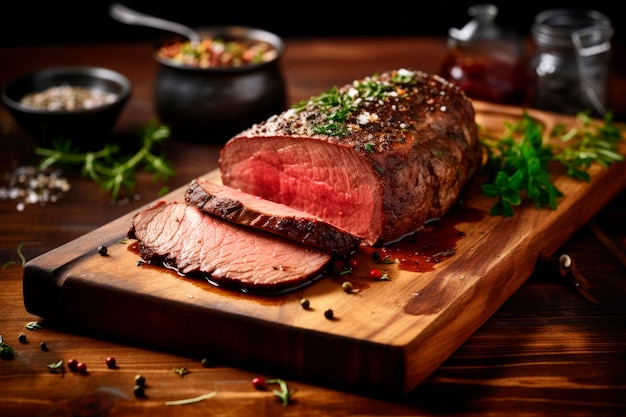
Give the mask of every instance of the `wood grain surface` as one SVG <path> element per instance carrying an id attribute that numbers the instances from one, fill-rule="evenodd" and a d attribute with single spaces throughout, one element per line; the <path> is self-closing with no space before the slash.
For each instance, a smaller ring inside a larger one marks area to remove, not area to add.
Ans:
<path id="1" fill-rule="evenodd" d="M 523 284 L 416 388 L 404 395 L 393 396 L 349 390 L 328 379 L 315 383 L 305 378 L 291 378 L 275 369 L 260 372 L 263 363 L 242 367 L 221 361 L 219 357 L 184 354 L 194 342 L 203 323 L 194 322 L 193 332 L 182 335 L 180 344 L 169 349 L 117 337 L 108 337 L 89 323 L 80 328 L 29 313 L 24 307 L 21 255 L 27 260 L 60 248 L 140 208 L 157 197 L 161 185 L 153 183 L 150 176 L 140 173 L 132 198 L 113 205 L 102 191 L 79 171 L 63 171 L 73 187 L 56 204 L 33 204 L 18 212 L 14 199 L 0 199 L 0 335 L 16 351 L 13 359 L 0 359 L 0 416 L 22 417 L 45 416 L 129 416 L 344 417 L 348 416 L 493 417 L 624 417 L 626 413 L 626 224 L 624 217 L 626 194 L 623 190 L 589 221 L 574 231 L 578 219 L 557 234 L 572 235 L 554 254 L 569 254 L 592 287 L 590 291 L 599 303 L 590 303 L 578 294 L 572 282 L 539 263 Z M 433 37 L 341 39 L 287 39 L 284 67 L 292 103 L 363 75 L 405 66 L 435 73 L 446 55 L 446 38 Z M 150 42 L 0 47 L 0 83 L 36 68 L 58 65 L 99 65 L 123 72 L 133 83 L 134 91 L 113 135 L 124 141 L 154 116 L 152 85 L 157 70 Z M 178 172 L 167 184 L 173 189 L 185 186 L 191 179 L 216 169 L 220 143 L 190 143 L 172 138 L 163 148 Z M 4 173 L 19 165 L 37 163 L 33 142 L 18 129 L 5 109 L 0 106 L 0 166 Z M 612 56 L 609 107 L 615 111 L 616 121 L 626 122 L 626 56 L 623 45 L 616 45 Z M 257 390 L 250 384 L 253 377 L 283 378 L 295 393 L 287 407 L 270 390 Z M 88 374 L 53 373 L 47 365 L 75 358 L 87 364 Z M 168 339 L 159 322 L 168 319 L 168 308 L 141 324 L 154 340 Z M 95 324 L 107 323 L 111 334 L 137 320 L 130 316 L 115 321 L 99 316 Z M 192 404 L 174 407 L 165 405 L 166 401 L 191 398 L 216 391 L 215 397 Z M 134 379 L 139 373 L 147 379 L 144 399 L 133 394 Z M 578 206 L 568 217 L 588 217 L 593 210 Z M 319 366 L 334 355 L 355 360 L 342 352 L 323 352 Z M 270 350 L 274 339 L 267 333 L 258 349 Z M 117 368 L 109 369 L 104 362 L 109 355 L 117 359 Z M 615 186 L 610 175 L 601 181 L 609 190 Z M 102 307 L 91 298 L 91 317 Z M 34 320 L 43 326 L 31 331 L 24 326 Z M 314 303 L 312 314 L 322 314 L 322 308 Z M 184 368 L 189 372 L 182 377 L 173 370 Z M 22 344 L 17 339 L 21 332 L 29 338 Z M 366 289 L 358 297 L 371 296 L 372 290 Z M 80 303 L 68 294 L 68 303 Z M 104 235 L 120 233 L 109 228 Z M 203 366 L 200 359 L 209 359 L 209 365 Z M 164 282 L 176 280 L 168 274 Z M 100 244 L 98 235 L 89 238 Z M 79 299 L 84 292 L 73 292 Z M 119 300 L 107 298 L 112 305 Z M 589 201 L 591 209 L 598 203 Z"/>
<path id="2" fill-rule="evenodd" d="M 196 356 L 210 355 L 233 365 L 253 369 L 278 371 L 295 378 L 368 392 L 407 393 L 423 381 L 484 323 L 531 276 L 540 255 L 550 255 L 619 193 L 626 185 L 626 164 L 616 164 L 607 170 L 594 165 L 591 182 L 580 182 L 556 173 L 554 185 L 564 193 L 557 210 L 537 210 L 530 202 L 518 207 L 513 218 L 486 215 L 494 201 L 472 186 L 456 211 L 462 216 L 444 227 L 453 227 L 462 238 L 453 244 L 454 255 L 444 257 L 430 270 L 419 272 L 403 269 L 401 264 L 385 264 L 384 271 L 392 279 L 374 282 L 367 273 L 377 266 L 365 250 L 356 253 L 360 267 L 340 280 L 328 277 L 288 294 L 265 297 L 214 287 L 197 278 L 179 276 L 169 269 L 138 265 L 139 255 L 132 249 L 134 240 L 125 238 L 135 211 L 28 262 L 24 271 L 24 298 L 26 309 L 33 314 L 105 335 Z M 500 134 L 505 123 L 519 120 L 523 109 L 476 102 L 478 124 L 495 135 Z M 529 115 L 542 124 L 548 133 L 558 123 L 573 125 L 574 118 L 530 110 Z M 168 201 L 183 201 L 184 186 L 162 198 Z M 345 279 L 357 284 L 358 292 L 348 294 L 340 288 Z M 479 219 L 466 219 L 462 214 L 469 211 L 481 214 Z M 206 176 L 219 183 L 219 171 L 212 171 Z M 303 309 L 300 304 L 302 297 L 310 300 L 311 308 Z M 95 248 L 106 245 L 108 254 L 102 257 Z M 323 313 L 330 308 L 335 316 L 330 321 Z"/>

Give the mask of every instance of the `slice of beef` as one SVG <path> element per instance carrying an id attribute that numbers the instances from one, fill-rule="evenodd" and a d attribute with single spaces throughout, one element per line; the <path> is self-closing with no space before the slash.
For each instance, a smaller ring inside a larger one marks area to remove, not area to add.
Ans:
<path id="1" fill-rule="evenodd" d="M 182 275 L 206 277 L 216 285 L 235 288 L 247 292 L 276 293 L 294 289 L 309 283 L 322 276 L 333 258 L 326 252 L 248 227 L 240 226 L 203 212 L 196 207 L 184 203 L 159 201 L 134 215 L 128 237 L 138 240 L 139 252 L 143 261 L 167 266 L 176 270 Z"/>
<path id="2" fill-rule="evenodd" d="M 231 138 L 222 149 L 219 162 L 223 184 L 309 213 L 360 236 L 365 244 L 372 245 L 391 242 L 417 230 L 428 220 L 443 216 L 458 200 L 463 190 L 480 166 L 482 156 L 471 102 L 458 87 L 440 77 L 413 70 L 400 69 L 375 75 L 320 94 Z"/>
<path id="3" fill-rule="evenodd" d="M 345 257 L 355 252 L 359 245 L 361 240 L 352 234 L 305 212 L 249 194 L 233 188 L 215 183 L 201 177 L 191 181 L 185 195 L 185 201 L 207 212 L 232 222 L 252 227 L 282 236 L 301 243 L 321 249 L 333 255 Z"/>

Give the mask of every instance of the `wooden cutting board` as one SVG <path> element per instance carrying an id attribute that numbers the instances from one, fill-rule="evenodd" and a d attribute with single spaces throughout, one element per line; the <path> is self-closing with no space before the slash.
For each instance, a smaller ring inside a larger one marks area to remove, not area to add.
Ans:
<path id="1" fill-rule="evenodd" d="M 591 170 L 592 179 L 588 184 L 558 175 L 554 184 L 564 193 L 557 210 L 537 209 L 531 202 L 518 207 L 513 218 L 491 217 L 486 213 L 495 201 L 477 191 L 469 193 L 461 205 L 439 223 L 416 234 L 415 239 L 389 249 L 390 259 L 403 258 L 397 264 L 376 264 L 367 250 L 356 254 L 360 266 L 347 276 L 334 273 L 296 292 L 275 296 L 254 296 L 212 286 L 202 280 L 179 276 L 171 271 L 152 266 L 140 265 L 132 240 L 124 240 L 135 211 L 30 261 L 25 267 L 23 285 L 25 307 L 30 313 L 100 335 L 192 356 L 214 358 L 217 362 L 324 385 L 365 392 L 404 393 L 414 389 L 470 336 L 520 287 L 533 271 L 539 254 L 550 255 L 626 186 L 626 164 L 620 163 L 605 169 L 595 165 Z M 502 133 L 505 121 L 518 121 L 523 111 L 519 108 L 476 102 L 478 125 L 497 134 Z M 527 111 L 550 130 L 557 123 L 573 124 L 575 118 L 534 111 Z M 423 251 L 435 242 L 444 243 L 446 251 L 415 258 L 410 253 Z M 375 267 L 387 273 L 390 280 L 372 280 L 368 272 Z M 163 198 L 169 201 L 183 201 L 184 187 Z M 346 293 L 340 284 L 349 280 L 359 292 Z M 107 257 L 96 252 L 99 245 L 108 246 Z M 210 172 L 206 176 L 219 183 L 219 172 Z M 310 309 L 304 309 L 299 302 L 303 298 L 309 299 Z M 323 314 L 330 309 L 335 313 L 331 321 Z"/>

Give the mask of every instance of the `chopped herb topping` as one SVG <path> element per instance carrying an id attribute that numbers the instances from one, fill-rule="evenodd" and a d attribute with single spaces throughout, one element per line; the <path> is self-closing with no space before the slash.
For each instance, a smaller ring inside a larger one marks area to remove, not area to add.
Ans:
<path id="1" fill-rule="evenodd" d="M 407 86 L 415 82 L 415 72 L 403 69 L 394 73 L 390 80 L 382 80 L 378 74 L 366 78 L 360 81 L 354 81 L 351 87 L 347 89 L 339 89 L 335 87 L 315 97 L 297 103 L 292 107 L 297 113 L 306 109 L 321 114 L 321 122 L 317 122 L 313 126 L 314 133 L 340 137 L 347 135 L 350 131 L 347 121 L 349 116 L 355 116 L 358 124 L 363 125 L 378 121 L 378 115 L 369 111 L 364 111 L 357 115 L 357 111 L 362 110 L 365 104 L 373 102 L 382 103 L 392 98 L 401 98 L 408 95 Z M 368 152 L 373 152 L 372 146 L 367 148 Z"/>

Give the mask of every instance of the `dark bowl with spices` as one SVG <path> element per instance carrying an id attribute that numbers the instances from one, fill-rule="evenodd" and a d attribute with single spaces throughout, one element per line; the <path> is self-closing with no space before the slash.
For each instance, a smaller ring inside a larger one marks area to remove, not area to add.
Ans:
<path id="1" fill-rule="evenodd" d="M 122 111 L 132 92 L 131 82 L 122 74 L 105 68 L 85 66 L 68 66 L 47 68 L 18 77 L 5 85 L 2 90 L 1 99 L 21 129 L 34 140 L 37 146 L 50 147 L 57 141 L 70 141 L 74 148 L 82 150 L 98 150 L 111 140 L 111 133 Z"/>
<path id="2" fill-rule="evenodd" d="M 199 44 L 193 46 L 189 40 L 176 36 L 165 38 L 156 45 L 155 58 L 159 64 L 154 90 L 155 110 L 161 122 L 170 126 L 173 138 L 198 143 L 223 143 L 231 137 L 255 123 L 262 122 L 270 116 L 282 112 L 286 106 L 286 89 L 280 66 L 284 45 L 282 39 L 273 33 L 260 29 L 238 26 L 219 26 L 197 29 L 201 39 Z"/>

